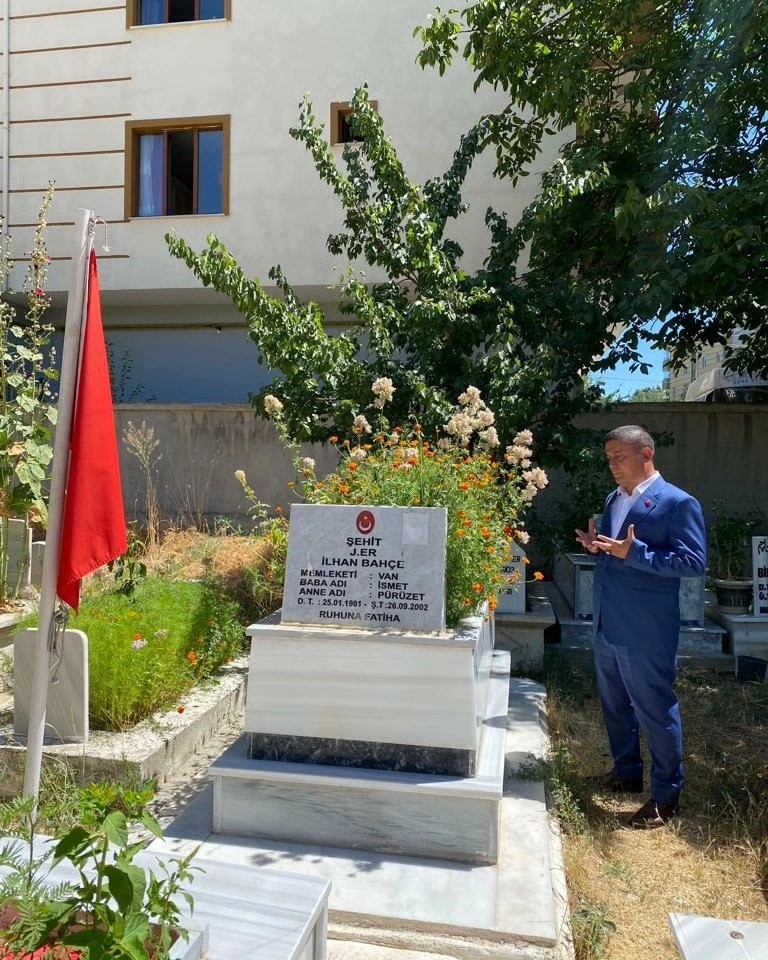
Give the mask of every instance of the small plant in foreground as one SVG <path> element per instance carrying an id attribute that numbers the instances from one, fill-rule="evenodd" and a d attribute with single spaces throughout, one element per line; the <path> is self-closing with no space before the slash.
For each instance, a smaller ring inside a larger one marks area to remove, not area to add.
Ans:
<path id="1" fill-rule="evenodd" d="M 161 827 L 146 808 L 154 792 L 150 786 L 136 791 L 109 782 L 88 786 L 78 794 L 79 822 L 54 840 L 53 844 L 40 844 L 37 832 L 39 820 L 32 800 L 14 801 L 0 811 L 7 834 L 19 840 L 6 842 L 3 849 L 12 872 L 0 881 L 0 897 L 4 903 L 11 902 L 15 909 L 5 930 L 0 930 L 0 946 L 14 958 L 46 946 L 82 951 L 83 956 L 121 960 L 165 960 L 175 936 L 189 936 L 180 927 L 179 897 L 193 907 L 192 897 L 183 887 L 192 878 L 194 852 L 164 868 L 165 876 L 158 876 L 137 862 L 137 856 L 157 837 L 162 837 Z M 46 876 L 56 865 L 67 862 L 75 869 L 79 880 L 47 887 Z M 136 841 L 130 838 L 131 828 L 142 827 L 149 835 Z"/>

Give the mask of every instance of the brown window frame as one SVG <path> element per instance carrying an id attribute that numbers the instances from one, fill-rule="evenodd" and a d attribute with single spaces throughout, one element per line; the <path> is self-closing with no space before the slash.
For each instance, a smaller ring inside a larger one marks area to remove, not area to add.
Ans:
<path id="1" fill-rule="evenodd" d="M 221 130 L 223 135 L 222 156 L 221 213 L 192 213 L 188 214 L 166 213 L 159 215 L 168 217 L 199 216 L 220 216 L 229 214 L 230 148 L 230 115 L 181 118 L 165 118 L 149 120 L 127 121 L 125 125 L 125 193 L 124 214 L 126 220 L 147 218 L 138 216 L 137 209 L 139 197 L 138 140 L 141 135 L 188 131 Z M 195 170 L 195 181 L 197 184 L 197 170 Z"/>
<path id="2" fill-rule="evenodd" d="M 330 144 L 334 146 L 360 142 L 359 140 L 353 139 L 345 139 L 343 135 L 343 122 L 352 112 L 352 106 L 350 101 L 330 102 Z M 372 109 L 378 112 L 378 100 L 370 100 L 369 102 Z"/>
<path id="3" fill-rule="evenodd" d="M 171 21 L 166 20 L 156 24 L 143 25 L 139 23 L 139 4 L 140 0 L 127 0 L 126 5 L 126 22 L 127 28 L 138 26 L 161 26 L 168 25 Z M 183 22 L 184 23 L 206 23 L 219 22 L 232 19 L 231 0 L 224 0 L 224 17 L 213 20 L 200 20 L 199 15 L 199 4 L 200 0 L 195 0 L 195 8 L 198 15 L 194 19 L 187 21 L 174 21 L 173 23 Z M 166 17 L 168 8 L 167 4 L 169 0 L 165 0 Z"/>

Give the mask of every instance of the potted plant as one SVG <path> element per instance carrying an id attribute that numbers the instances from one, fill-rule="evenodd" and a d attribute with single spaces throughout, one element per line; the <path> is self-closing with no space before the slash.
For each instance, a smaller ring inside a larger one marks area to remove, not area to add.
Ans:
<path id="1" fill-rule="evenodd" d="M 727 508 L 721 500 L 712 505 L 714 518 L 710 528 L 710 556 L 709 571 L 715 591 L 718 608 L 726 614 L 745 614 L 750 612 L 753 584 L 750 568 L 751 549 L 751 539 L 760 521 L 760 514 L 755 511 L 741 512 Z"/>

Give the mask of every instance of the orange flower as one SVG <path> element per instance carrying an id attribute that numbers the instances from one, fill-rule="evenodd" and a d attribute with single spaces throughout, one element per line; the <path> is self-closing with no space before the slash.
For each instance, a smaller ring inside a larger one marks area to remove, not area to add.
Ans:
<path id="1" fill-rule="evenodd" d="M 539 571 L 535 571 L 533 575 L 533 579 L 536 581 L 543 581 L 545 578 L 543 573 Z"/>
<path id="2" fill-rule="evenodd" d="M 477 593 L 482 593 L 485 589 L 483 584 L 478 582 L 477 582 L 473 584 L 473 590 Z"/>
<path id="3" fill-rule="evenodd" d="M 460 529 L 456 531 L 456 535 L 458 538 L 462 538 L 466 536 L 466 531 L 462 530 L 464 529 Z"/>
<path id="4" fill-rule="evenodd" d="M 194 666 L 197 662 L 198 658 L 196 652 L 191 650 L 186 655 L 189 662 Z"/>
<path id="5" fill-rule="evenodd" d="M 506 524 L 503 528 L 503 533 L 507 536 L 511 536 L 515 533 L 514 532 L 513 528 L 508 524 Z"/>
<path id="6" fill-rule="evenodd" d="M 487 547 L 487 552 L 492 555 L 496 553 L 496 547 L 492 545 L 491 545 Z"/>
<path id="7" fill-rule="evenodd" d="M 352 461 L 347 464 L 347 465 L 350 472 L 354 472 L 358 470 L 359 466 L 357 462 L 353 461 Z"/>
<path id="8" fill-rule="evenodd" d="M 333 444 L 337 444 L 339 439 L 337 435 L 332 435 L 334 436 L 329 437 L 329 442 Z"/>
<path id="9" fill-rule="evenodd" d="M 176 709 L 178 714 L 183 714 L 185 710 L 184 706 L 180 704 L 181 705 L 178 705 Z"/>
<path id="10" fill-rule="evenodd" d="M 278 506 L 275 508 L 275 512 L 278 514 L 282 514 L 283 512 L 283 508 L 282 506 Z"/>
<path id="11" fill-rule="evenodd" d="M 341 494 L 345 494 L 349 493 L 351 487 L 347 484 L 340 484 L 339 487 L 339 491 Z"/>
<path id="12" fill-rule="evenodd" d="M 459 484 L 459 489 L 463 491 L 465 491 L 469 489 L 471 485 L 467 482 L 462 482 L 460 483 Z"/>
<path id="13" fill-rule="evenodd" d="M 498 604 L 498 598 L 494 595 L 488 596 L 488 601 L 489 611 L 493 611 L 497 608 Z"/>

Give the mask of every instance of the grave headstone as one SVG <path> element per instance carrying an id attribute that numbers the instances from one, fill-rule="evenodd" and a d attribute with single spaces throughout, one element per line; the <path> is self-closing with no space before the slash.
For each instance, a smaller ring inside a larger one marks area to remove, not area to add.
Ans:
<path id="1" fill-rule="evenodd" d="M 755 617 L 768 617 L 768 536 L 757 536 L 752 538 L 753 582 L 753 612 Z"/>
<path id="2" fill-rule="evenodd" d="M 18 585 L 20 589 L 30 584 L 30 560 L 32 540 L 32 531 L 25 520 L 11 517 L 8 522 L 8 583 L 12 590 Z"/>
<path id="3" fill-rule="evenodd" d="M 89 677 L 88 664 L 88 643 L 86 635 L 82 631 L 67 629 L 59 640 L 61 647 L 61 658 L 48 687 L 45 730 L 45 737 L 57 741 L 87 742 L 89 734 L 88 711 L 89 707 L 88 690 Z M 19 631 L 14 638 L 14 732 L 17 737 L 26 737 L 28 733 L 37 628 Z"/>
<path id="4" fill-rule="evenodd" d="M 439 631 L 445 626 L 445 568 L 447 525 L 447 511 L 442 508 L 296 504 L 292 506 L 281 619 L 287 623 L 394 628 L 398 630 Z"/>
<path id="5" fill-rule="evenodd" d="M 505 585 L 500 589 L 497 609 L 497 613 L 504 614 L 513 614 L 526 613 L 526 553 L 517 543 L 510 543 L 511 554 L 509 560 L 502 569 L 502 574 L 505 579 Z"/>

